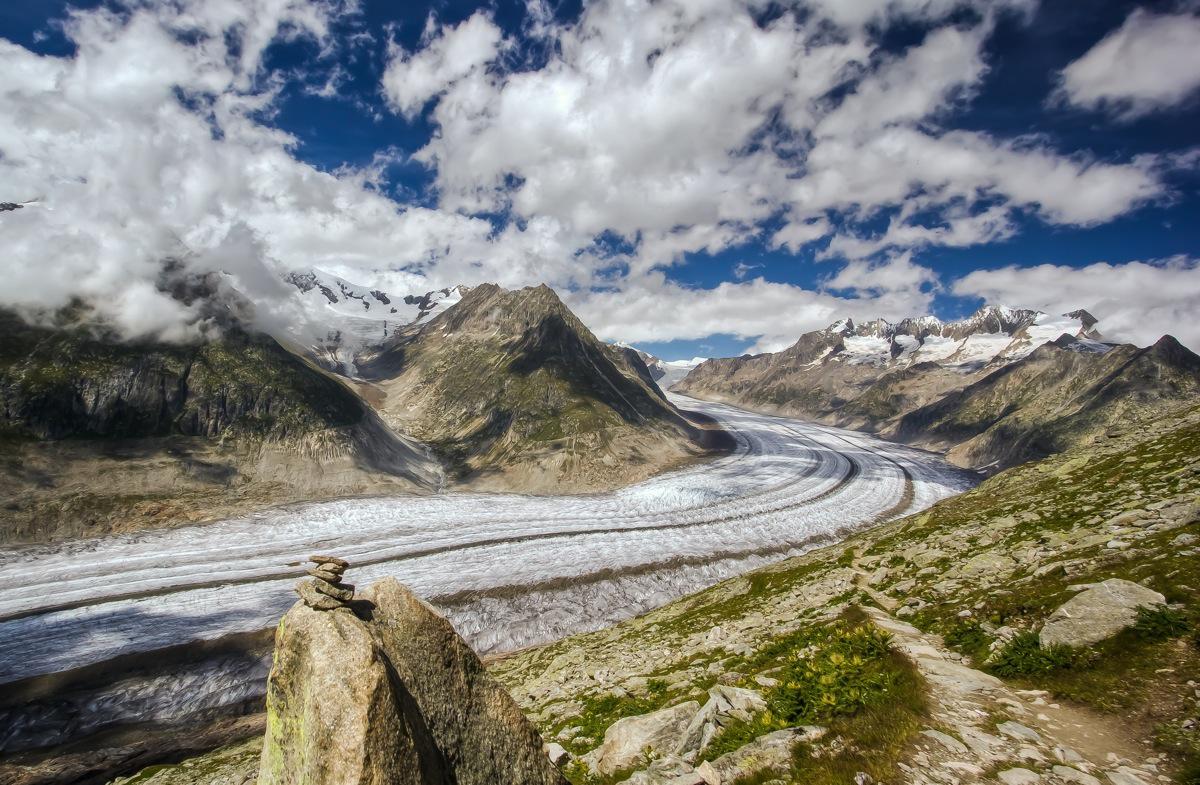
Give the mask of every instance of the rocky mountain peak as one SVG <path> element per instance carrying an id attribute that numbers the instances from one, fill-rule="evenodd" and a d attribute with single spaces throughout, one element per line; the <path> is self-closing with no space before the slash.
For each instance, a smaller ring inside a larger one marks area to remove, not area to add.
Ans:
<path id="1" fill-rule="evenodd" d="M 521 334 L 531 327 L 553 318 L 568 324 L 574 329 L 592 335 L 566 306 L 552 289 L 545 285 L 508 290 L 493 283 L 487 283 L 475 287 L 468 291 L 452 310 L 446 311 L 435 320 L 443 332 L 452 333 L 464 332 L 481 333 L 498 332 L 509 335 Z"/>
<path id="2" fill-rule="evenodd" d="M 1065 314 L 1064 316 L 1080 321 L 1085 331 L 1091 331 L 1099 321 L 1085 309 L 1078 309 Z"/>
<path id="3" fill-rule="evenodd" d="M 569 480 L 591 490 L 629 470 L 614 454 L 652 448 L 658 454 L 690 454 L 707 436 L 691 426 L 663 396 L 643 359 L 634 351 L 601 343 L 547 285 L 508 290 L 491 283 L 473 287 L 456 305 L 423 324 L 400 333 L 359 364 L 363 378 L 380 393 L 382 414 L 389 424 L 430 444 L 461 478 L 499 477 L 503 473 L 530 489 L 552 477 L 557 488 Z M 652 464 L 639 462 L 637 472 Z"/>
<path id="4" fill-rule="evenodd" d="M 1174 364 L 1196 368 L 1200 368 L 1200 357 L 1179 342 L 1174 336 L 1168 334 L 1163 336 L 1150 347 L 1151 353 L 1168 360 Z"/>

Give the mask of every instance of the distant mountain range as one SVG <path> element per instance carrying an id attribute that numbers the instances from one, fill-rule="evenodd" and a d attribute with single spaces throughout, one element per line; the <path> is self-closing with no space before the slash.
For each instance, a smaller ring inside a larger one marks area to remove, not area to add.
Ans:
<path id="1" fill-rule="evenodd" d="M 1200 359 L 1168 335 L 1148 350 L 1105 342 L 1097 329 L 1097 318 L 1082 310 L 1059 316 L 1028 310 L 989 306 L 960 321 L 945 322 L 929 316 L 890 323 L 881 319 L 859 325 L 847 319 L 801 336 L 795 344 L 781 352 L 712 360 L 699 365 L 673 389 L 688 395 L 870 431 L 916 445 L 947 451 L 952 460 L 963 466 L 993 470 L 1057 452 L 1113 425 L 1193 399 L 1200 387 Z"/>

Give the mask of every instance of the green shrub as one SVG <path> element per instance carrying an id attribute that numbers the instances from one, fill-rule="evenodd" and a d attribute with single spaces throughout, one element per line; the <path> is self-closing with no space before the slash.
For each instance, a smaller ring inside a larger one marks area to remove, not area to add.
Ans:
<path id="1" fill-rule="evenodd" d="M 961 653 L 977 657 L 986 652 L 990 640 L 978 622 L 973 620 L 965 620 L 957 623 L 946 632 L 943 637 L 946 644 L 956 649 Z"/>
<path id="2" fill-rule="evenodd" d="M 1200 785 L 1200 754 L 1189 758 L 1184 764 L 1177 778 L 1178 785 Z"/>
<path id="3" fill-rule="evenodd" d="M 987 668 L 994 674 L 1003 677 L 1010 677 L 1049 673 L 1057 670 L 1075 668 L 1084 666 L 1090 662 L 1090 654 L 1061 644 L 1042 648 L 1037 633 L 1031 632 L 1023 632 L 1016 635 L 997 653 Z"/>
<path id="4" fill-rule="evenodd" d="M 1191 626 L 1187 617 L 1183 612 L 1171 608 L 1165 605 L 1158 605 L 1153 607 L 1138 607 L 1137 612 L 1137 617 L 1132 629 L 1136 636 L 1147 641 L 1161 641 L 1179 637 L 1187 633 Z"/>
<path id="5" fill-rule="evenodd" d="M 809 724 L 822 724 L 848 739 L 861 740 L 873 750 L 869 756 L 881 774 L 885 772 L 884 766 L 918 727 L 917 717 L 925 713 L 925 686 L 911 662 L 891 648 L 889 635 L 877 629 L 859 608 L 851 607 L 835 623 L 811 626 L 776 642 L 771 660 L 783 666 L 774 675 L 781 683 L 763 692 L 769 709 L 746 721 L 735 721 L 726 726 L 705 750 L 702 758 L 710 761 L 774 730 Z M 810 777 L 809 762 L 801 764 L 807 775 L 796 781 L 827 783 L 825 777 Z M 854 771 L 865 770 L 866 762 L 856 758 Z M 896 774 L 887 768 L 887 777 Z"/>
<path id="6" fill-rule="evenodd" d="M 770 711 L 784 723 L 795 725 L 825 721 L 834 716 L 852 714 L 886 695 L 894 680 L 894 674 L 886 664 L 890 650 L 890 636 L 870 626 L 848 627 L 841 622 L 831 625 L 829 637 L 812 652 L 806 652 L 793 657 L 780 675 L 781 685 L 771 694 Z"/>

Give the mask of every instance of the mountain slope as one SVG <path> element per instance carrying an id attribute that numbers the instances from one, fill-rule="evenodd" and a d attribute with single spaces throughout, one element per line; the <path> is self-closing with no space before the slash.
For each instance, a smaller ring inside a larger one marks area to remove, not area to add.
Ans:
<path id="1" fill-rule="evenodd" d="M 793 346 L 776 353 L 710 360 L 701 364 L 674 388 L 683 394 L 791 415 L 824 420 L 840 425 L 876 430 L 891 417 L 933 401 L 949 390 L 964 386 L 999 366 L 1025 357 L 1038 346 L 1065 333 L 1089 340 L 1096 340 L 1095 319 L 1084 310 L 1056 318 L 1036 311 L 989 306 L 958 322 L 943 322 L 931 316 L 907 319 L 893 325 L 881 319 L 858 325 L 848 318 L 821 330 L 803 334 Z"/>
<path id="2" fill-rule="evenodd" d="M 127 343 L 82 326 L 31 327 L 11 313 L 0 313 L 0 329 L 6 337 L 0 350 L 0 434 L 6 446 L 0 496 L 4 511 L 0 540 L 49 539 L 208 518 L 270 503 L 383 489 L 413 490 L 438 484 L 441 473 L 421 447 L 390 432 L 351 390 L 284 350 L 275 340 L 229 328 L 217 339 L 190 345 Z"/>
<path id="3" fill-rule="evenodd" d="M 1200 617 L 1200 505 L 1200 409 L 1193 405 L 1111 439 L 1009 470 L 924 512 L 866 530 L 842 542 L 728 581 L 618 625 L 516 653 L 492 667 L 544 733 L 587 762 L 615 722 L 693 701 L 694 728 L 714 714 L 750 689 L 764 699 L 739 719 L 716 720 L 694 767 L 786 727 L 816 724 L 829 731 L 810 735 L 771 775 L 788 782 L 850 782 L 862 771 L 878 782 L 1112 781 L 1129 782 L 1184 782 L 1200 761 L 1200 729 L 1195 720 L 1200 651 L 1193 643 Z M 1020 644 L 1086 587 L 1116 577 L 1161 592 L 1171 604 L 1173 627 L 1140 627 L 1044 660 Z M 867 622 L 891 634 L 890 646 L 847 651 L 848 638 L 827 633 Z M 921 671 L 925 700 L 915 700 L 898 678 L 879 678 L 890 656 Z M 835 709 L 841 690 L 853 697 Z M 577 767 L 575 782 L 592 781 Z"/>
<path id="4" fill-rule="evenodd" d="M 1147 349 L 1123 344 L 1105 352 L 1094 351 L 1086 342 L 1064 336 L 1042 346 L 1022 360 L 1002 368 L 976 382 L 902 416 L 888 435 L 906 442 L 947 452 L 951 460 L 963 466 L 1007 467 L 1030 459 L 1042 458 L 1097 437 L 1112 426 L 1125 427 L 1200 396 L 1200 358 L 1167 335 Z"/>
<path id="5" fill-rule="evenodd" d="M 690 424 L 664 399 L 637 353 L 612 347 L 597 340 L 547 286 L 508 291 L 491 284 L 473 288 L 458 304 L 433 319 L 392 338 L 380 351 L 358 363 L 363 377 L 370 384 L 364 395 L 375 403 L 388 424 L 431 444 L 460 477 L 477 486 L 539 491 L 588 490 L 611 487 L 642 478 L 679 461 L 703 453 L 711 434 Z"/>

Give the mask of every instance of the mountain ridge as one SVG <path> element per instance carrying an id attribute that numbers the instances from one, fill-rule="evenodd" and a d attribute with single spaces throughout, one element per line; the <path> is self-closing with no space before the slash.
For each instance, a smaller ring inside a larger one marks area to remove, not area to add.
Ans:
<path id="1" fill-rule="evenodd" d="M 880 319 L 858 325 L 848 318 L 804 335 L 781 352 L 711 360 L 699 366 L 674 388 L 683 394 L 870 431 L 909 444 L 944 451 L 958 465 L 992 471 L 1065 448 L 1080 439 L 1091 438 L 1125 413 L 1138 416 L 1189 400 L 1197 386 L 1194 355 L 1172 338 L 1160 341 L 1153 352 L 1103 341 L 1095 316 L 1081 309 L 1057 317 L 1029 309 L 986 306 L 968 318 L 948 323 L 929 315 L 891 323 Z M 1104 373 L 1115 374 L 1109 392 L 1091 403 L 1073 398 L 1073 387 L 1099 384 Z M 1056 405 L 1054 416 L 1032 414 L 1052 401 L 1074 402 L 1086 415 Z M 1121 361 L 1138 357 L 1154 371 Z M 1025 384 L 1001 384 L 1009 376 Z"/>
<path id="2" fill-rule="evenodd" d="M 360 364 L 364 383 L 384 399 L 378 408 L 392 427 L 415 435 L 443 454 L 460 477 L 489 487 L 505 475 L 525 490 L 609 488 L 706 452 L 712 433 L 691 424 L 667 401 L 637 352 L 605 345 L 544 285 L 509 291 L 490 283 L 472 288 L 457 305 L 416 328 L 401 332 Z M 655 435 L 651 440 L 635 433 L 640 427 Z"/>

